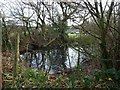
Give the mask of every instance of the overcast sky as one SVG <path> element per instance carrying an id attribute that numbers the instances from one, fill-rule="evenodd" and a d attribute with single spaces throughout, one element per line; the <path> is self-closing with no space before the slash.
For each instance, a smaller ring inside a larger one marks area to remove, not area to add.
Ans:
<path id="1" fill-rule="evenodd" d="M 4 6 L 3 5 L 7 4 L 9 2 L 13 2 L 18 1 L 16 0 L 0 0 L 0 8 Z M 112 0 L 101 0 L 102 2 L 104 6 L 106 2 L 106 1 L 111 2 Z M 60 1 L 68 1 L 66 2 L 77 1 L 75 0 L 59 0 Z M 25 1 L 36 1 L 34 0 L 22 0 Z M 87 1 L 94 2 L 94 0 L 93 0 L 89 0 Z M 42 0 L 45 1 L 51 1 L 53 0 Z M 118 0 L 113 0 L 114 1 L 120 1 Z M 58 1 L 58 0 L 54 0 L 54 1 Z M 100 1 L 100 0 L 96 0 L 96 1 Z M 18 0 L 19 1 L 21 0 Z M 78 1 L 79 1 L 80 0 L 78 0 Z"/>
<path id="2" fill-rule="evenodd" d="M 13 3 L 17 2 L 17 1 L 17 0 L 4 0 L 0 0 L 0 12 L 2 9 L 5 13 L 5 15 L 9 16 L 10 14 L 9 10 L 10 6 L 9 7 L 8 1 L 9 3 Z M 112 0 L 106 0 L 101 0 L 103 5 L 103 7 L 106 3 L 106 1 L 108 1 L 109 4 Z M 63 1 L 69 1 L 67 2 L 73 1 L 77 1 L 75 0 L 60 0 Z M 23 0 L 24 1 L 37 1 L 35 0 Z M 90 1 L 91 3 L 95 1 L 93 0 L 87 0 Z M 45 1 L 51 1 L 53 0 L 42 0 Z M 14 4 L 12 6 L 18 7 Z M 119 1 L 117 0 L 113 0 L 114 1 Z M 20 1 L 22 0 L 18 0 L 19 2 Z M 96 1 L 101 1 L 99 0 L 98 0 Z M 58 1 L 56 0 L 55 0 L 54 1 Z M 6 9 L 6 7 L 7 7 L 7 8 Z"/>
<path id="3" fill-rule="evenodd" d="M 0 3 L 4 3 L 5 4 L 6 2 L 14 2 L 18 0 L 0 0 Z M 67 1 L 67 2 L 76 1 L 76 0 L 59 0 L 59 1 Z M 101 0 L 103 4 L 107 1 L 107 0 Z M 35 0 L 23 0 L 23 1 L 35 1 Z M 52 0 L 43 0 L 43 1 L 52 1 Z M 94 0 L 88 0 L 88 1 L 93 2 Z M 108 2 L 111 2 L 112 0 L 108 0 Z M 119 0 L 113 0 L 113 1 L 119 1 Z M 58 1 L 58 0 L 54 0 L 54 1 Z M 97 1 L 100 1 L 100 0 L 97 0 Z M 18 1 L 19 1 L 19 0 Z M 79 0 L 78 0 L 79 1 Z"/>
<path id="4" fill-rule="evenodd" d="M 22 1 L 20 0 L 0 0 L 0 11 L 5 11 L 5 14 L 8 15 L 9 15 L 9 10 L 10 6 L 8 3 L 8 2 L 12 4 L 13 3 L 14 3 L 18 1 Z M 97 0 L 96 1 L 102 1 L 103 6 L 103 8 L 106 3 L 106 1 L 108 1 L 109 4 L 112 0 Z M 75 0 L 58 0 L 61 1 L 66 1 L 68 2 L 73 1 L 77 1 Z M 28 1 L 26 2 L 31 1 L 37 1 L 35 0 L 22 0 L 24 1 Z M 42 0 L 45 1 L 59 1 L 57 0 Z M 94 2 L 94 0 L 87 0 L 90 1 L 91 3 Z M 16 5 L 15 4 L 11 5 L 16 7 Z M 113 0 L 114 1 L 120 1 L 118 0 Z M 76 0 L 78 1 L 80 0 Z M 8 14 L 6 14 L 7 12 Z"/>
<path id="5" fill-rule="evenodd" d="M 2 9 L 6 8 L 3 6 L 7 5 L 5 6 L 9 6 L 8 3 L 9 1 L 9 3 L 12 2 L 18 1 L 16 0 L 0 0 L 0 10 L 2 7 Z M 106 3 L 106 1 L 108 1 L 110 3 L 112 0 L 105 0 L 101 0 L 103 4 L 104 6 Z M 77 1 L 75 0 L 59 0 L 60 1 L 66 1 L 68 2 L 73 1 Z M 22 0 L 25 1 L 36 1 L 34 0 Z M 95 1 L 93 0 L 87 0 L 90 1 L 91 3 Z M 45 1 L 51 1 L 53 0 L 42 0 Z M 114 1 L 120 1 L 118 0 L 113 0 Z M 58 1 L 58 0 L 54 0 L 54 1 Z M 100 1 L 100 0 L 96 0 L 99 1 Z M 19 1 L 21 0 L 18 0 Z"/>

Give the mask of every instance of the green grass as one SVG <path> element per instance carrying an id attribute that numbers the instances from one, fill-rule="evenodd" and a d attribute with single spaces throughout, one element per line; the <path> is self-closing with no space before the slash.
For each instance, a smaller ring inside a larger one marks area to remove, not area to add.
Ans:
<path id="1" fill-rule="evenodd" d="M 69 38 L 77 38 L 81 35 L 78 34 L 68 34 Z"/>

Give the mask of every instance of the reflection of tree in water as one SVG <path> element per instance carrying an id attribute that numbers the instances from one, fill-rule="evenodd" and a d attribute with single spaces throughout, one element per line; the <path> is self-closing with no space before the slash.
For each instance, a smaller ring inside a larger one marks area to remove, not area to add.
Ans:
<path id="1" fill-rule="evenodd" d="M 49 66 L 54 65 L 56 65 L 65 69 L 66 67 L 65 63 L 67 60 L 67 56 L 66 51 L 67 49 L 63 47 L 57 47 L 59 48 L 50 49 L 50 51 L 46 50 L 40 50 L 32 52 L 28 52 L 22 55 L 23 58 L 20 59 L 25 61 L 22 61 L 26 63 L 24 63 L 26 67 L 34 67 L 39 70 L 45 70 L 47 66 L 49 69 Z M 50 54 L 51 57 L 49 57 Z M 48 62 L 53 62 L 51 63 Z M 52 56 L 52 60 L 51 58 Z"/>
<path id="2" fill-rule="evenodd" d="M 66 68 L 65 61 L 67 60 L 66 56 L 67 58 L 66 53 L 66 49 L 63 47 L 62 47 L 55 49 L 51 50 L 51 53 L 53 57 L 54 55 L 53 64 L 54 65 L 63 66 L 61 67 Z"/>

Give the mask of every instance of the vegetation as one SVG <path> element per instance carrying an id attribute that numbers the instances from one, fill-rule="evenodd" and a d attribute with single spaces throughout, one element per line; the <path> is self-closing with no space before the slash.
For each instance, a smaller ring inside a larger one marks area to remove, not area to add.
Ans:
<path id="1" fill-rule="evenodd" d="M 29 1 L 18 0 L 13 2 L 6 1 L 6 6 L 1 1 L 2 8 L 0 7 L 2 9 L 0 17 L 1 19 L 0 23 L 1 27 L 1 44 L 2 48 L 0 47 L 1 53 L 0 51 L 0 77 L 0 89 L 14 88 L 18 89 L 29 88 L 73 88 L 94 89 L 98 88 L 103 89 L 112 89 L 119 90 L 120 86 L 120 27 L 119 23 L 120 23 L 120 1 L 115 1 L 107 2 L 110 0 L 106 0 L 106 4 L 100 0 L 94 0 L 94 2 L 90 2 L 89 0 L 79 0 L 75 2 L 49 1 L 45 2 L 41 0 Z M 1 54 L 2 52 L 2 60 L 1 58 Z"/>

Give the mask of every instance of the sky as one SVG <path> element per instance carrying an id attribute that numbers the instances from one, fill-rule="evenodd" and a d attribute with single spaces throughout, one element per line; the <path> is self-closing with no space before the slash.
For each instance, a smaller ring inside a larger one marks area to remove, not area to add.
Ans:
<path id="1" fill-rule="evenodd" d="M 0 0 L 0 3 L 4 3 L 5 4 L 6 2 L 14 2 L 18 0 Z M 59 1 L 66 1 L 66 2 L 79 1 L 79 0 L 59 0 Z M 103 2 L 104 5 L 107 0 L 101 0 Z M 30 1 L 30 2 L 35 0 L 23 0 L 23 1 Z M 94 2 L 94 0 L 87 0 L 91 2 Z M 43 0 L 43 1 L 52 1 L 52 0 Z M 112 0 L 108 0 L 108 2 L 111 2 Z M 113 1 L 119 1 L 119 0 L 113 0 Z M 54 0 L 54 1 L 58 1 L 58 0 Z M 96 0 L 96 1 L 100 1 L 100 0 Z M 18 1 L 19 1 L 19 0 Z"/>
<path id="2" fill-rule="evenodd" d="M 0 0 L 0 11 L 4 11 L 5 12 L 5 15 L 10 15 L 9 8 L 10 8 L 10 5 L 8 4 L 8 1 L 9 3 L 14 3 L 15 1 L 17 1 L 17 0 Z M 109 4 L 112 0 L 101 0 L 102 1 L 103 6 L 106 4 L 106 1 L 108 1 Z M 60 1 L 67 1 L 67 2 L 76 1 L 76 0 L 60 0 Z M 23 0 L 23 1 L 30 1 L 31 2 L 36 0 Z M 90 1 L 91 3 L 94 2 L 94 0 L 87 0 Z M 52 1 L 52 0 L 43 0 L 43 1 Z M 113 1 L 118 1 L 118 0 L 113 0 Z M 54 1 L 57 1 L 57 0 L 54 0 Z M 100 0 L 97 0 L 97 1 L 100 1 Z M 19 2 L 20 0 L 18 0 Z M 16 5 L 15 7 L 17 7 Z M 13 5 L 14 6 L 14 4 Z M 78 0 L 77 0 L 78 1 Z"/>
<path id="3" fill-rule="evenodd" d="M 10 3 L 14 3 L 12 2 L 18 1 L 16 0 L 0 0 L 0 12 L 2 8 L 4 11 L 5 7 L 9 7 L 8 2 Z M 108 1 L 110 3 L 112 0 L 101 0 L 102 1 L 103 5 L 103 7 L 106 3 L 106 1 Z M 69 2 L 74 1 L 80 1 L 78 0 L 58 0 L 60 1 L 65 1 Z M 36 0 L 34 0 L 22 0 L 25 1 L 31 1 L 29 2 L 34 1 Z M 91 3 L 94 2 L 94 0 L 87 0 L 90 1 Z M 51 0 L 42 0 L 45 1 L 53 1 Z M 120 1 L 118 0 L 113 0 L 114 1 Z M 100 0 L 96 0 L 96 1 L 100 1 Z M 57 1 L 57 0 L 53 0 L 56 1 Z M 19 1 L 21 0 L 18 0 Z"/>
<path id="4" fill-rule="evenodd" d="M 3 5 L 7 4 L 7 2 L 13 2 L 18 1 L 16 0 L 0 0 L 0 8 L 4 7 L 3 6 Z M 118 1 L 120 0 L 101 0 L 102 2 L 104 6 L 106 2 L 107 1 L 109 2 L 114 1 Z M 80 1 L 78 0 L 59 0 L 60 1 L 65 1 L 69 2 L 74 1 Z M 25 1 L 31 1 L 29 2 L 34 1 L 36 0 L 34 0 L 22 0 Z M 93 0 L 89 0 L 87 1 L 94 2 L 94 0 Z M 42 0 L 45 1 L 51 1 L 53 0 Z M 54 1 L 58 1 L 58 0 L 54 0 Z M 96 0 L 96 1 L 100 1 L 100 0 Z M 19 1 L 21 0 L 18 0 Z"/>

